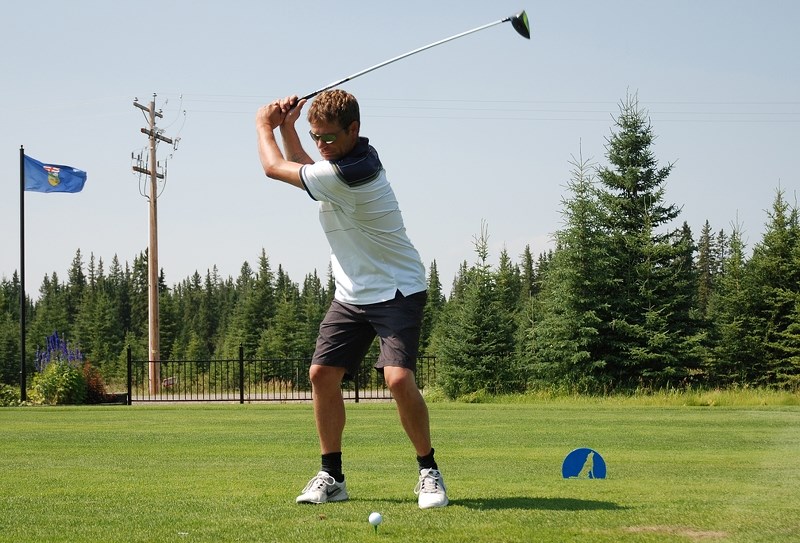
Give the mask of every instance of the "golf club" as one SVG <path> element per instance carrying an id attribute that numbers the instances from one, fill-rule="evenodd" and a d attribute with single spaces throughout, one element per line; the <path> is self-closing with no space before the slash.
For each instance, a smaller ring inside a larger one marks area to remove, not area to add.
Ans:
<path id="1" fill-rule="evenodd" d="M 390 59 L 353 74 L 340 80 L 334 82 L 322 88 L 304 96 L 299 100 L 306 100 L 311 98 L 322 92 L 338 86 L 346 82 L 407 57 L 442 44 L 505 22 L 511 22 L 512 26 L 516 32 L 525 38 L 530 40 L 530 28 L 528 18 L 524 10 L 515 15 L 460 33 L 413 50 Z"/>

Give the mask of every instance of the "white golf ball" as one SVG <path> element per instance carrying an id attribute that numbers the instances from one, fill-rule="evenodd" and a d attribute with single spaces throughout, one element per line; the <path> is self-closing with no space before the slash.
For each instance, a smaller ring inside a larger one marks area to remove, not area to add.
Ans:
<path id="1" fill-rule="evenodd" d="M 382 523 L 383 518 L 381 514 L 377 512 L 372 512 L 369 516 L 368 521 L 369 519 L 369 523 L 373 526 L 377 526 Z"/>

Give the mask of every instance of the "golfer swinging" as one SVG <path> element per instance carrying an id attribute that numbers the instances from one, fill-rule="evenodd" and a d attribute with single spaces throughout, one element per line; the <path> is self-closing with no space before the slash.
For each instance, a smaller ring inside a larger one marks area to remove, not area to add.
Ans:
<path id="1" fill-rule="evenodd" d="M 331 262 L 336 284 L 335 298 L 321 324 L 310 371 L 315 419 L 321 450 L 321 469 L 308 483 L 297 498 L 297 503 L 322 503 L 348 500 L 342 465 L 342 436 L 346 418 L 341 386 L 343 379 L 353 379 L 376 334 L 380 339 L 380 355 L 375 367 L 383 375 L 396 403 L 402 425 L 416 451 L 419 468 L 419 477 L 415 492 L 421 509 L 448 505 L 444 482 L 434 459 L 427 406 L 416 384 L 415 373 L 422 316 L 427 297 L 425 271 L 419 255 L 407 236 L 399 207 L 377 152 L 360 133 L 359 106 L 354 96 L 340 89 L 319 93 L 308 111 L 309 132 L 323 160 L 315 162 L 304 150 L 294 126 L 306 101 L 290 96 L 261 107 L 256 115 L 259 157 L 266 175 L 305 190 L 312 199 L 319 201 L 320 222 L 331 246 Z M 281 152 L 273 134 L 279 127 L 286 157 Z"/>

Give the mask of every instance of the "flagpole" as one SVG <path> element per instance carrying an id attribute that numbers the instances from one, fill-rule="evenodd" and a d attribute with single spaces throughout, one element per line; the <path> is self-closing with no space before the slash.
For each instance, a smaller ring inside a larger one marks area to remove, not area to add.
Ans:
<path id="1" fill-rule="evenodd" d="M 26 348 L 26 303 L 25 280 L 25 243 L 24 228 L 25 224 L 24 217 L 24 192 L 25 187 L 24 164 L 24 146 L 20 145 L 20 150 L 20 401 L 27 401 L 26 384 L 26 358 L 25 354 Z"/>

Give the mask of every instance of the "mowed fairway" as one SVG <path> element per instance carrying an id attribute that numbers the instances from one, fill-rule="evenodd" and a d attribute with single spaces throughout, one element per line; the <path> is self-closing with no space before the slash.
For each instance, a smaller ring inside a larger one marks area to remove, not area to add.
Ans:
<path id="1" fill-rule="evenodd" d="M 0 409 L 0 542 L 295 542 L 426 541 L 439 542 L 688 541 L 713 542 L 800 541 L 800 407 L 661 407 L 609 401 L 568 402 L 562 401 L 521 404 L 430 403 L 437 458 L 449 488 L 451 506 L 441 510 L 419 511 L 412 491 L 416 482 L 415 457 L 400 427 L 393 403 L 348 404 L 344 462 L 351 501 L 317 506 L 296 506 L 294 498 L 318 468 L 319 459 L 311 405 L 184 405 Z M 560 469 L 564 456 L 576 447 L 590 447 L 602 453 L 609 469 L 606 480 L 563 480 Z M 382 512 L 384 520 L 376 535 L 366 519 L 371 511 Z"/>

